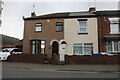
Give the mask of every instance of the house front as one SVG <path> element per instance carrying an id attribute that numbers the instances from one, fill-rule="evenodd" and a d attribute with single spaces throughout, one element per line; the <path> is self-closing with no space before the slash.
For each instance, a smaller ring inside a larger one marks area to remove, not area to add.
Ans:
<path id="1" fill-rule="evenodd" d="M 62 18 L 55 18 L 51 17 L 53 18 L 49 17 L 52 15 L 47 16 L 47 15 L 43 16 L 39 16 L 41 17 L 37 16 L 33 17 L 33 16 L 29 18 L 24 19 L 25 23 L 24 33 L 23 46 L 23 50 L 24 54 L 44 54 L 48 56 L 46 57 L 53 58 L 53 55 L 58 55 L 59 53 L 58 54 L 59 48 L 59 41 L 64 38 L 64 19 Z"/>
<path id="2" fill-rule="evenodd" d="M 35 13 L 32 13 L 31 16 L 32 17 L 24 18 L 24 30 L 23 49 L 23 53 L 26 54 L 43 54 L 47 55 L 48 58 L 53 59 L 54 57 L 54 55 L 59 55 L 60 57 L 59 56 L 60 61 L 64 61 L 64 56 L 67 55 L 90 55 L 94 53 L 98 53 L 98 35 L 97 30 L 98 28 L 97 23 L 97 19 L 96 15 L 92 12 L 94 9 L 90 9 L 89 11 L 81 12 L 75 12 L 57 13 L 44 15 L 40 16 L 36 16 Z"/>
<path id="3" fill-rule="evenodd" d="M 104 53 L 120 53 L 120 16 L 119 11 L 97 11 L 98 21 L 98 30 L 99 38 L 98 36 L 99 40 L 99 52 Z"/>
<path id="4" fill-rule="evenodd" d="M 94 53 L 98 53 L 98 33 L 97 18 L 93 16 L 90 15 L 90 17 L 75 18 L 71 19 L 65 19 L 65 36 L 64 36 L 67 43 L 68 43 L 67 50 L 67 54 L 70 55 L 92 55 Z"/>

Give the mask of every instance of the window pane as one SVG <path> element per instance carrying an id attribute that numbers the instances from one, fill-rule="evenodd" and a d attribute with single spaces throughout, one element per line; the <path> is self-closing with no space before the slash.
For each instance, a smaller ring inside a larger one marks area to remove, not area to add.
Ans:
<path id="1" fill-rule="evenodd" d="M 84 47 L 84 53 L 85 55 L 89 55 L 93 53 L 93 48 L 91 47 Z"/>
<path id="2" fill-rule="evenodd" d="M 41 27 L 36 27 L 36 31 L 42 31 Z"/>
<path id="3" fill-rule="evenodd" d="M 87 21 L 79 21 L 79 30 L 80 28 L 79 33 L 87 33 Z"/>
<path id="4" fill-rule="evenodd" d="M 86 21 L 80 21 L 79 23 L 81 28 L 86 28 L 87 27 L 86 23 L 87 25 Z"/>
<path id="5" fill-rule="evenodd" d="M 35 44 L 35 41 L 32 41 L 32 44 Z"/>
<path id="6" fill-rule="evenodd" d="M 35 45 L 32 45 L 32 54 L 35 54 Z"/>
<path id="7" fill-rule="evenodd" d="M 41 41 L 41 44 L 45 44 L 45 41 Z"/>
<path id="8" fill-rule="evenodd" d="M 120 41 L 118 41 L 118 46 L 119 44 L 118 48 L 120 53 Z"/>
<path id="9" fill-rule="evenodd" d="M 108 52 L 112 52 L 113 51 L 112 48 L 112 42 L 108 42 Z"/>
<path id="10" fill-rule="evenodd" d="M 117 52 L 119 51 L 118 48 L 119 50 L 118 45 L 118 41 L 114 41 L 114 51 Z"/>
<path id="11" fill-rule="evenodd" d="M 44 50 L 46 49 L 42 48 L 41 49 L 41 53 L 42 53 L 46 52 Z"/>
<path id="12" fill-rule="evenodd" d="M 58 23 L 57 21 L 56 26 L 63 26 L 63 23 L 59 22 Z"/>
<path id="13" fill-rule="evenodd" d="M 84 53 L 85 55 L 89 55 L 93 53 L 93 44 L 91 43 L 85 43 L 84 46 Z"/>
<path id="14" fill-rule="evenodd" d="M 32 41 L 32 45 L 31 46 L 32 50 L 32 54 L 40 54 L 41 52 L 41 41 Z"/>
<path id="15" fill-rule="evenodd" d="M 36 26 L 37 27 L 42 26 L 42 24 L 41 23 L 37 23 Z"/>
<path id="16" fill-rule="evenodd" d="M 34 26 L 36 26 L 35 31 L 42 31 L 42 24 L 40 23 L 38 23 Z"/>
<path id="17" fill-rule="evenodd" d="M 62 26 L 56 26 L 56 31 L 62 31 Z"/>
<path id="18" fill-rule="evenodd" d="M 86 33 L 86 31 L 87 33 L 86 28 L 80 28 L 80 33 Z"/>
<path id="19" fill-rule="evenodd" d="M 111 24 L 111 32 L 114 33 L 118 33 L 119 31 L 119 25 L 117 24 Z"/>
<path id="20" fill-rule="evenodd" d="M 80 46 L 75 46 L 74 49 L 74 54 L 83 54 L 82 49 L 82 47 Z"/>

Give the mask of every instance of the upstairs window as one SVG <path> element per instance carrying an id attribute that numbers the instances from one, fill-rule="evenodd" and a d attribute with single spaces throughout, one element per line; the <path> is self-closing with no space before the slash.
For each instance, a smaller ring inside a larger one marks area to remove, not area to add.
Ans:
<path id="1" fill-rule="evenodd" d="M 79 26 L 78 30 L 79 28 L 79 33 L 88 33 L 88 30 L 87 27 L 88 29 L 87 24 L 87 19 L 82 19 L 78 20 L 79 24 L 78 28 Z"/>
<path id="2" fill-rule="evenodd" d="M 42 30 L 42 23 L 36 23 L 35 28 L 36 33 L 37 32 L 41 32 Z"/>
<path id="3" fill-rule="evenodd" d="M 61 22 L 57 22 L 56 25 L 56 31 L 59 32 L 63 31 L 63 23 Z"/>
<path id="4" fill-rule="evenodd" d="M 110 33 L 112 34 L 116 34 L 120 33 L 119 28 L 119 18 L 109 18 L 110 22 Z"/>

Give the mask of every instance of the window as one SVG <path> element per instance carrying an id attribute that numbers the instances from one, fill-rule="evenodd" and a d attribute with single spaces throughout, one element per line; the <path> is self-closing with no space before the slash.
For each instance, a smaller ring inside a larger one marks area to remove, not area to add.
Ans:
<path id="1" fill-rule="evenodd" d="M 91 55 L 93 52 L 93 44 L 91 43 L 83 43 L 79 44 L 74 44 L 74 54 L 77 55 Z"/>
<path id="2" fill-rule="evenodd" d="M 44 54 L 45 50 L 45 41 L 41 40 L 37 41 L 38 40 L 34 41 L 31 41 L 32 54 L 40 54 L 40 53 Z"/>
<path id="3" fill-rule="evenodd" d="M 87 26 L 87 19 L 80 19 L 79 21 L 78 19 L 79 25 L 79 33 L 88 33 Z"/>
<path id="4" fill-rule="evenodd" d="M 63 23 L 61 22 L 57 22 L 56 25 L 56 31 L 59 32 L 63 31 Z"/>
<path id="5" fill-rule="evenodd" d="M 119 25 L 116 23 L 111 23 L 110 25 L 111 33 L 119 33 Z"/>
<path id="6" fill-rule="evenodd" d="M 40 23 L 36 23 L 35 28 L 36 33 L 37 32 L 41 32 L 42 30 L 42 24 Z"/>
<path id="7" fill-rule="evenodd" d="M 107 51 L 110 52 L 120 52 L 120 41 L 108 41 L 107 44 Z"/>
<path id="8" fill-rule="evenodd" d="M 110 22 L 110 32 L 111 34 L 115 34 L 119 33 L 119 18 L 109 18 Z"/>

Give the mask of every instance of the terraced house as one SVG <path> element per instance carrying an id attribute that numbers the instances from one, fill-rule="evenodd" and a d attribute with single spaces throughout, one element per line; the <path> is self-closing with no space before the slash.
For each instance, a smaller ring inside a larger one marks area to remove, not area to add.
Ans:
<path id="1" fill-rule="evenodd" d="M 26 54 L 46 54 L 48 58 L 54 59 L 54 55 L 60 55 L 60 61 L 64 61 L 64 56 L 65 54 L 70 55 L 90 55 L 93 53 L 98 53 L 98 24 L 96 14 L 95 15 L 96 9 L 94 8 L 90 8 L 89 11 L 79 12 L 75 12 L 57 13 L 44 15 L 40 16 L 36 16 L 34 11 L 31 15 L 31 17 L 25 18 L 24 19 L 24 30 L 23 49 L 23 53 Z"/>
<path id="2" fill-rule="evenodd" d="M 120 11 L 118 10 L 114 11 L 116 10 L 112 11 L 112 10 L 110 11 L 97 11 L 97 13 L 96 13 L 98 17 L 98 28 L 99 32 L 98 30 L 99 38 L 99 52 L 115 53 L 120 53 Z"/>

